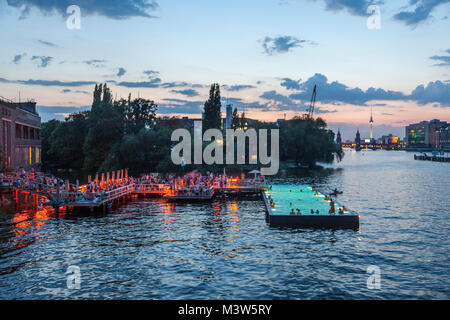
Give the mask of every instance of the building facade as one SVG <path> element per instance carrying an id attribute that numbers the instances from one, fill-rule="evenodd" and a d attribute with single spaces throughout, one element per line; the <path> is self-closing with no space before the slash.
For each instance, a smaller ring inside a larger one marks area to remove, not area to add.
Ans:
<path id="1" fill-rule="evenodd" d="M 438 148 L 438 135 L 441 129 L 448 126 L 447 122 L 436 119 L 429 121 L 423 121 L 419 123 L 415 124 L 411 124 L 405 128 L 405 135 L 406 143 L 408 148 Z"/>
<path id="2" fill-rule="evenodd" d="M 437 141 L 438 139 L 438 149 L 441 150 L 450 151 L 450 123 L 447 127 L 443 128 L 441 128 L 438 134 Z"/>
<path id="3" fill-rule="evenodd" d="M 26 169 L 34 168 L 39 170 L 41 163 L 41 119 L 36 110 L 36 102 L 15 103 L 4 99 L 0 99 L 1 120 L 0 127 L 1 161 L 1 167 L 6 168 L 18 168 L 22 167 Z"/>

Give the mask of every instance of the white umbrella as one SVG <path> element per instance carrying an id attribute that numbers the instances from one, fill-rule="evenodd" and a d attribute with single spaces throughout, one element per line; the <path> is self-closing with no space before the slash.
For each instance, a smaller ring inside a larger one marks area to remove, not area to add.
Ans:
<path id="1" fill-rule="evenodd" d="M 256 175 L 262 173 L 258 170 L 253 170 L 248 173 L 250 174 L 254 174 L 255 176 L 254 177 L 256 181 Z"/>

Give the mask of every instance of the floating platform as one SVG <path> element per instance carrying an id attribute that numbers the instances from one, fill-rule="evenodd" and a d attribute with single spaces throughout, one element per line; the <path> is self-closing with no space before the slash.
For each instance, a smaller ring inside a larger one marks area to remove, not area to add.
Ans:
<path id="1" fill-rule="evenodd" d="M 275 185 L 262 193 L 266 209 L 266 218 L 270 225 L 274 227 L 289 227 L 312 228 L 325 228 L 348 229 L 359 230 L 359 215 L 342 207 L 335 201 L 335 209 L 336 213 L 332 214 L 329 213 L 330 207 L 330 202 L 326 200 L 324 195 L 318 192 L 317 194 L 313 191 L 312 187 L 305 185 Z M 274 205 L 270 206 L 270 199 L 274 200 Z M 340 208 L 345 213 L 338 213 Z M 296 214 L 290 214 L 293 209 Z M 297 213 L 298 208 L 301 213 Z M 315 213 L 310 213 L 312 209 Z"/>
<path id="2" fill-rule="evenodd" d="M 414 160 L 430 161 L 437 162 L 445 162 L 450 163 L 450 157 L 442 156 L 436 156 L 418 155 L 414 155 Z"/>

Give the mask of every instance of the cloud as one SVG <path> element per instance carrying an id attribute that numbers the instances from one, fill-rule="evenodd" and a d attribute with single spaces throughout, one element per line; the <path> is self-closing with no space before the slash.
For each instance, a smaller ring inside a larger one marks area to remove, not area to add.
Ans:
<path id="1" fill-rule="evenodd" d="M 119 77 L 123 76 L 126 72 L 126 70 L 122 67 L 121 66 L 118 70 L 117 76 Z"/>
<path id="2" fill-rule="evenodd" d="M 15 64 L 19 64 L 22 59 L 22 58 L 26 56 L 26 53 L 22 53 L 24 54 L 19 54 L 15 55 L 12 62 Z"/>
<path id="3" fill-rule="evenodd" d="M 300 86 L 301 80 L 296 81 L 289 78 L 282 78 L 281 86 L 286 88 L 288 90 L 300 90 Z"/>
<path id="4" fill-rule="evenodd" d="M 0 82 L 7 83 L 14 83 L 26 85 L 52 86 L 56 86 L 75 87 L 90 85 L 94 85 L 97 83 L 94 81 L 71 81 L 67 82 L 56 80 L 35 80 L 31 79 L 27 80 L 11 80 L 3 78 L 0 78 Z"/>
<path id="5" fill-rule="evenodd" d="M 159 78 L 154 78 L 148 81 L 134 82 L 120 82 L 116 84 L 119 86 L 121 86 L 131 88 L 156 88 L 160 87 L 161 79 Z"/>
<path id="6" fill-rule="evenodd" d="M 293 105 L 293 103 L 291 99 L 283 95 L 278 93 L 274 90 L 272 91 L 268 91 L 263 93 L 260 97 L 261 98 L 270 101 L 275 104 L 288 105 Z"/>
<path id="7" fill-rule="evenodd" d="M 101 59 L 94 59 L 90 60 L 82 61 L 86 64 L 92 66 L 96 68 L 104 67 L 104 65 L 103 63 L 107 62 L 107 60 Z"/>
<path id="8" fill-rule="evenodd" d="M 38 40 L 38 42 L 44 45 L 52 47 L 57 47 L 57 45 L 53 43 L 46 41 L 42 40 Z"/>
<path id="9" fill-rule="evenodd" d="M 74 91 L 70 89 L 65 89 L 61 90 L 61 93 L 68 93 L 72 92 L 75 93 L 90 94 L 89 92 L 82 90 L 76 90 Z"/>
<path id="10" fill-rule="evenodd" d="M 163 88 L 169 88 L 184 87 L 201 88 L 205 87 L 204 86 L 200 84 L 193 84 L 185 82 L 168 82 L 161 84 L 162 89 Z"/>
<path id="11" fill-rule="evenodd" d="M 371 5 L 378 4 L 382 4 L 384 1 L 379 1 L 375 2 L 371 0 L 324 0 L 326 6 L 326 10 L 336 12 L 346 10 L 349 14 L 357 16 L 368 16 L 367 9 Z"/>
<path id="12" fill-rule="evenodd" d="M 440 63 L 434 64 L 434 66 L 450 66 L 450 55 L 446 56 L 440 56 L 437 55 L 430 57 L 430 59 L 436 61 Z M 450 54 L 450 49 L 449 49 L 445 51 L 445 52 Z"/>
<path id="13" fill-rule="evenodd" d="M 155 77 L 155 76 L 159 75 L 159 71 L 149 70 L 145 70 L 147 71 L 143 71 L 144 74 L 151 78 Z"/>
<path id="14" fill-rule="evenodd" d="M 450 106 L 450 83 L 446 83 L 439 81 L 435 81 L 433 82 L 429 82 L 427 86 L 421 85 L 417 86 L 410 96 L 410 99 L 417 101 L 420 104 L 435 103 L 439 103 L 445 106 Z"/>
<path id="15" fill-rule="evenodd" d="M 420 104 L 434 103 L 438 103 L 442 106 L 450 106 L 450 83 L 440 81 L 430 82 L 427 86 L 421 85 L 417 86 L 409 95 L 401 92 L 376 88 L 370 88 L 365 91 L 359 88 L 351 88 L 337 81 L 329 82 L 326 76 L 318 73 L 303 82 L 299 80 L 299 91 L 286 97 L 273 91 L 266 92 L 260 97 L 276 102 L 285 106 L 289 105 L 289 101 L 286 98 L 308 104 L 311 98 L 314 86 L 316 84 L 318 89 L 316 101 L 331 104 L 347 104 L 365 106 L 367 102 L 379 100 L 392 101 L 415 101 Z M 384 104 L 376 104 L 379 106 Z"/>
<path id="16" fill-rule="evenodd" d="M 263 47 L 264 53 L 270 56 L 279 53 L 287 53 L 292 49 L 297 47 L 301 47 L 306 44 L 314 44 L 307 40 L 301 40 L 295 37 L 291 36 L 279 36 L 277 37 L 265 37 L 261 42 Z"/>
<path id="17" fill-rule="evenodd" d="M 28 16 L 31 8 L 35 8 L 46 14 L 58 14 L 66 18 L 66 9 L 71 5 L 78 5 L 81 9 L 82 15 L 98 15 L 107 17 L 113 19 L 125 19 L 133 17 L 144 17 L 148 18 L 153 17 L 149 12 L 155 10 L 159 7 L 157 1 L 147 0 L 98 0 L 94 1 L 88 0 L 60 0 L 56 1 L 42 0 L 7 0 L 8 5 L 22 10 L 22 17 Z"/>
<path id="18" fill-rule="evenodd" d="M 31 61 L 36 61 L 38 66 L 39 67 L 46 68 L 50 63 L 53 59 L 53 57 L 49 56 L 32 56 Z"/>
<path id="19" fill-rule="evenodd" d="M 163 114 L 170 114 L 174 113 L 185 114 L 199 114 L 203 111 L 204 101 L 193 101 L 178 99 L 171 99 L 167 98 L 162 100 L 166 102 L 158 103 L 158 113 Z"/>
<path id="20" fill-rule="evenodd" d="M 410 0 L 409 3 L 410 6 L 415 6 L 414 11 L 401 11 L 394 15 L 394 19 L 402 22 L 407 25 L 415 26 L 425 21 L 431 17 L 431 12 L 438 6 L 446 3 L 450 3 L 450 0 Z"/>
<path id="21" fill-rule="evenodd" d="M 306 101 L 310 101 L 314 86 L 316 84 L 318 88 L 317 101 L 328 103 L 341 102 L 356 105 L 365 105 L 366 101 L 377 100 L 399 100 L 406 99 L 406 96 L 402 92 L 388 91 L 381 89 L 370 88 L 364 91 L 359 88 L 351 88 L 337 81 L 329 83 L 326 76 L 317 73 L 304 82 L 299 82 L 299 92 L 290 95 L 289 98 L 296 100 Z"/>
<path id="22" fill-rule="evenodd" d="M 255 86 L 251 85 L 230 85 L 232 86 L 223 85 L 224 88 L 229 91 L 240 91 L 242 90 L 256 88 Z"/>
<path id="23" fill-rule="evenodd" d="M 186 89 L 184 90 L 171 90 L 171 92 L 181 94 L 190 97 L 198 96 L 199 94 L 196 90 L 192 89 Z"/>

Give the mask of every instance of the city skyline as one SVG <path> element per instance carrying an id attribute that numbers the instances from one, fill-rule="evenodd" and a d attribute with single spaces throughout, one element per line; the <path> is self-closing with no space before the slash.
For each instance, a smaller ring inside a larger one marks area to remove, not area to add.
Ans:
<path id="1" fill-rule="evenodd" d="M 308 107 L 314 85 L 318 86 L 316 114 L 327 120 L 332 130 L 340 129 L 344 140 L 352 139 L 358 127 L 363 137 L 369 129 L 370 105 L 373 109 L 375 138 L 390 133 L 403 136 L 405 125 L 435 118 L 450 122 L 450 44 L 444 40 L 449 29 L 450 1 L 393 1 L 388 4 L 378 4 L 381 11 L 381 30 L 372 30 L 367 27 L 369 1 L 280 1 L 215 2 L 199 1 L 188 3 L 177 1 L 120 1 L 116 10 L 111 10 L 105 1 L 63 1 L 53 4 L 36 0 L 10 1 L 0 0 L 0 34 L 5 44 L 0 56 L 0 96 L 18 101 L 20 92 L 21 100 L 35 99 L 43 121 L 55 118 L 62 119 L 66 114 L 90 108 L 94 83 L 107 82 L 116 97 L 139 96 L 154 100 L 159 105 L 158 114 L 199 117 L 208 93 L 210 84 L 217 81 L 221 86 L 223 116 L 228 102 L 249 117 L 267 121 L 302 114 Z M 73 3 L 81 8 L 81 28 L 73 30 L 66 27 L 66 8 Z"/>

